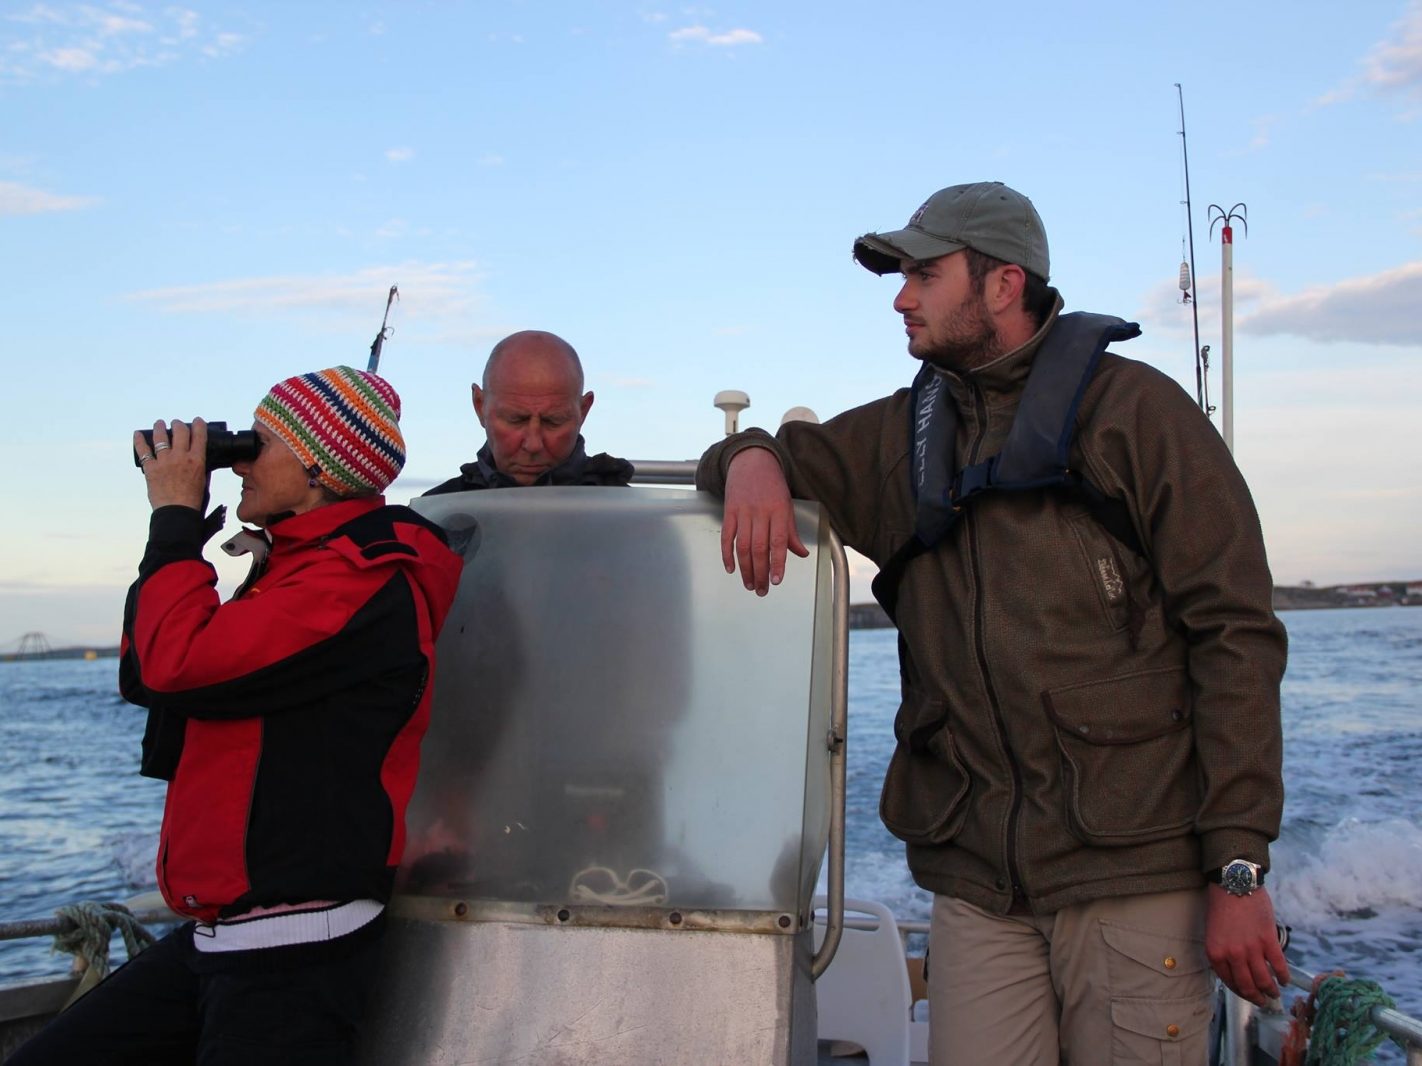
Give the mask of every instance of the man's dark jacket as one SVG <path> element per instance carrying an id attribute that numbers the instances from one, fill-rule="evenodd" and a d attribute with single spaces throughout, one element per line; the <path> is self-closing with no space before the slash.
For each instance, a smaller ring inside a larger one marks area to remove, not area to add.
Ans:
<path id="1" fill-rule="evenodd" d="M 539 477 L 533 484 L 537 486 L 550 485 L 580 485 L 627 486 L 634 472 L 633 465 L 626 460 L 602 453 L 592 456 L 586 454 L 584 440 L 579 435 L 575 448 L 568 458 Z M 490 446 L 486 443 L 479 451 L 475 461 L 461 466 L 461 474 L 425 492 L 425 496 L 483 489 L 521 487 L 515 480 L 495 467 Z"/>

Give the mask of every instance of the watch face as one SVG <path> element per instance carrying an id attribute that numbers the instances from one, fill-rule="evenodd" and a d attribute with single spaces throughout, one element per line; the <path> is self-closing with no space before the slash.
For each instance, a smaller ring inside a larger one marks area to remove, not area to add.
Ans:
<path id="1" fill-rule="evenodd" d="M 1228 892 L 1235 895 L 1247 895 L 1258 887 L 1254 870 L 1249 864 L 1242 862 L 1234 862 L 1224 868 L 1221 878 L 1221 885 Z"/>

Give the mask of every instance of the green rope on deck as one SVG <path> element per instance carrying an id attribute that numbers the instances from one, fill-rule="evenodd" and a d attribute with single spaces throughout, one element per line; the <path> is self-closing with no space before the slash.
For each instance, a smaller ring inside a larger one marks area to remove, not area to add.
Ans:
<path id="1" fill-rule="evenodd" d="M 69 1006 L 103 979 L 109 973 L 109 946 L 113 932 L 117 930 L 122 935 L 129 960 L 157 939 L 132 914 L 127 908 L 119 904 L 86 901 L 61 907 L 55 912 L 58 919 L 69 923 L 69 927 L 54 936 L 53 951 L 74 955 L 83 966 L 83 974 L 79 985 L 64 1006 Z"/>
<path id="2" fill-rule="evenodd" d="M 1312 1027 L 1306 1062 L 1307 1066 L 1353 1066 L 1366 1060 L 1390 1034 L 1377 1027 L 1371 1018 L 1372 1011 L 1379 1007 L 1395 1009 L 1396 1003 L 1375 981 L 1335 976 L 1322 978 L 1318 988 L 1316 1014 Z M 1390 1037 L 1406 1052 L 1405 1043 Z"/>

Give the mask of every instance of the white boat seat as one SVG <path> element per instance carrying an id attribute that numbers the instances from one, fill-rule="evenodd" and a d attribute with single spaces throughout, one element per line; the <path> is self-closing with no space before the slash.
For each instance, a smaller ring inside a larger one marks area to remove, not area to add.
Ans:
<path id="1" fill-rule="evenodd" d="M 876 924 L 871 929 L 845 927 L 835 958 L 815 983 L 818 1013 L 818 1036 L 821 1041 L 848 1041 L 864 1049 L 871 1066 L 906 1066 L 909 1062 L 909 1032 L 911 996 L 903 943 L 891 911 L 879 902 L 846 898 L 844 904 L 846 923 L 851 917 L 872 919 Z M 823 940 L 825 896 L 815 898 L 815 946 Z"/>

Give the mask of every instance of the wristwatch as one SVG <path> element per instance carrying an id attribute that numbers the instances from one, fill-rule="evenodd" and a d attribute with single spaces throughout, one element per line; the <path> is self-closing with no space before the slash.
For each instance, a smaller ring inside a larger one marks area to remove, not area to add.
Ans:
<path id="1" fill-rule="evenodd" d="M 1247 896 L 1264 884 L 1264 874 L 1259 864 L 1240 858 L 1236 858 L 1228 861 L 1221 869 L 1211 871 L 1206 875 L 1208 880 L 1221 885 L 1230 895 Z"/>

